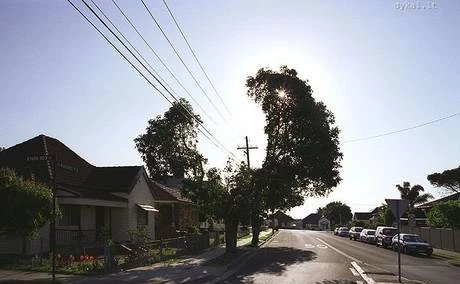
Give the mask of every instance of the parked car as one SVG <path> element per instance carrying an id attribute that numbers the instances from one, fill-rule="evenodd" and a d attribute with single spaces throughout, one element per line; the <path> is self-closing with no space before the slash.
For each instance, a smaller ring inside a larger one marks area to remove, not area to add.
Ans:
<path id="1" fill-rule="evenodd" d="M 351 229 L 349 231 L 349 236 L 350 240 L 356 240 L 360 238 L 360 234 L 363 229 L 363 227 L 351 227 Z"/>
<path id="2" fill-rule="evenodd" d="M 363 229 L 361 232 L 359 237 L 360 241 L 364 242 L 369 243 L 375 244 L 376 243 L 375 234 L 376 231 L 372 229 Z"/>
<path id="3" fill-rule="evenodd" d="M 433 253 L 433 249 L 431 245 L 421 237 L 415 234 L 408 234 L 402 233 L 400 236 L 399 244 L 401 248 L 401 252 L 408 254 L 413 253 L 425 253 L 429 257 Z M 392 240 L 392 246 L 393 250 L 398 251 L 398 235 L 395 235 Z"/>
<path id="4" fill-rule="evenodd" d="M 392 227 L 380 226 L 376 228 L 375 239 L 376 237 L 376 245 L 385 248 L 392 245 L 392 240 L 393 236 L 397 234 L 397 228 Z"/>
<path id="5" fill-rule="evenodd" d="M 334 235 L 337 235 L 338 233 L 339 227 L 336 227 L 334 230 Z"/>
<path id="6" fill-rule="evenodd" d="M 348 236 L 349 232 L 349 229 L 346 227 L 340 227 L 337 232 L 337 235 L 343 237 L 344 237 Z"/>

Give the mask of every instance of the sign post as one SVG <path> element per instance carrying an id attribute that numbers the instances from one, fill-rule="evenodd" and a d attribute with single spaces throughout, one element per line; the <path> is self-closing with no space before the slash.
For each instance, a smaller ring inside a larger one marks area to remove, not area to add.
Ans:
<path id="1" fill-rule="evenodd" d="M 400 239 L 400 218 L 402 215 L 406 210 L 409 204 L 409 200 L 399 199 L 385 199 L 386 202 L 390 208 L 393 214 L 396 218 L 397 219 L 398 237 L 398 280 L 400 284 L 401 282 L 401 260 L 400 256 L 401 252 Z"/>

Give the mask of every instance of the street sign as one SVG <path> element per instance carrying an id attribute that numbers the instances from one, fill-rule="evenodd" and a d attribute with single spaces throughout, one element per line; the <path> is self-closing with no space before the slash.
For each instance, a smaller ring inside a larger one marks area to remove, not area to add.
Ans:
<path id="1" fill-rule="evenodd" d="M 409 202 L 408 200 L 400 199 L 385 199 L 386 202 L 390 208 L 394 216 L 399 220 L 399 219 L 403 214 L 406 210 L 408 208 Z"/>
<path id="2" fill-rule="evenodd" d="M 400 253 L 401 255 L 400 234 L 400 218 L 402 215 L 406 210 L 409 204 L 409 200 L 399 199 L 385 199 L 386 202 L 390 208 L 394 216 L 396 217 L 398 230 L 397 236 L 398 252 L 398 278 L 400 284 L 401 282 L 401 260 Z"/>

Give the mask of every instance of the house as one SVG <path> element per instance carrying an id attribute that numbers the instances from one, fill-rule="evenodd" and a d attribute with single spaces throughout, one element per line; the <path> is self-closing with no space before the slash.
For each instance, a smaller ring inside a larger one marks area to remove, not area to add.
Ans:
<path id="1" fill-rule="evenodd" d="M 458 192 L 453 194 L 452 194 L 435 200 L 427 202 L 423 204 L 416 206 L 416 208 L 427 210 L 431 209 L 434 206 L 441 203 L 453 200 L 457 200 L 460 199 L 460 192 Z"/>
<path id="2" fill-rule="evenodd" d="M 186 231 L 190 229 L 190 227 L 199 227 L 198 213 L 198 207 L 190 199 L 183 197 L 178 188 L 170 187 L 150 179 L 149 181 L 152 192 L 154 198 L 155 208 L 159 210 L 161 214 L 156 214 L 155 229 L 155 235 L 157 239 L 176 237 L 178 231 Z"/>
<path id="3" fill-rule="evenodd" d="M 57 220 L 56 225 L 57 246 L 94 246 L 103 242 L 104 236 L 109 236 L 114 241 L 121 242 L 129 240 L 128 230 L 135 230 L 139 226 L 144 225 L 153 239 L 155 235 L 155 220 L 159 212 L 156 205 L 149 178 L 143 166 L 97 167 L 89 163 L 57 139 L 43 135 L 40 135 L 31 139 L 0 152 L 0 167 L 4 166 L 12 168 L 21 176 L 47 184 L 51 187 L 55 178 L 56 190 L 56 199 L 63 216 Z M 45 226 L 41 231 L 38 239 L 25 242 L 26 254 L 32 254 L 49 251 L 49 226 Z M 22 253 L 22 242 L 17 240 L 18 236 L 4 233 L 0 239 L 0 253 Z M 53 159 L 43 159 L 44 156 L 53 157 Z"/>
<path id="4" fill-rule="evenodd" d="M 304 229 L 315 230 L 330 230 L 330 221 L 326 218 L 317 213 L 311 213 L 303 219 L 302 220 L 303 227 Z"/>
<path id="5" fill-rule="evenodd" d="M 371 223 L 371 219 L 374 215 L 372 210 L 371 212 L 355 212 L 353 216 L 353 221 L 358 221 L 364 223 L 365 225 L 369 225 Z M 379 210 L 375 211 L 378 212 L 378 211 Z"/>
<path id="6" fill-rule="evenodd" d="M 274 227 L 279 228 L 291 228 L 295 221 L 293 218 L 283 212 L 279 210 L 275 212 L 270 218 L 272 220 Z"/>

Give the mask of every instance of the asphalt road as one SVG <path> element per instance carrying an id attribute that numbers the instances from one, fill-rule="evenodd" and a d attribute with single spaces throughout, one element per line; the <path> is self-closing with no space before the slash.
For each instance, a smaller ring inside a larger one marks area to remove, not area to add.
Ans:
<path id="1" fill-rule="evenodd" d="M 224 283 L 275 283 L 279 284 L 290 283 L 316 283 L 320 284 L 339 283 L 357 283 L 362 280 L 360 276 L 355 276 L 352 272 L 351 260 L 347 257 L 337 252 L 330 248 L 318 239 L 328 235 L 318 232 L 291 230 L 281 230 L 278 235 L 247 262 L 246 265 Z"/>
<path id="2" fill-rule="evenodd" d="M 378 248 L 372 245 L 350 240 L 346 238 L 335 236 L 327 232 L 322 232 L 295 230 L 281 230 L 278 235 L 255 255 L 232 277 L 224 283 L 307 283 L 324 284 L 366 283 L 353 266 L 352 262 L 358 263 L 362 266 L 382 274 L 397 274 L 398 270 L 397 263 L 397 253 L 387 249 Z M 410 283 L 441 284 L 459 283 L 460 275 L 460 268 L 448 264 L 445 260 L 434 257 L 403 255 L 401 255 L 402 266 L 402 276 L 415 282 Z"/>

